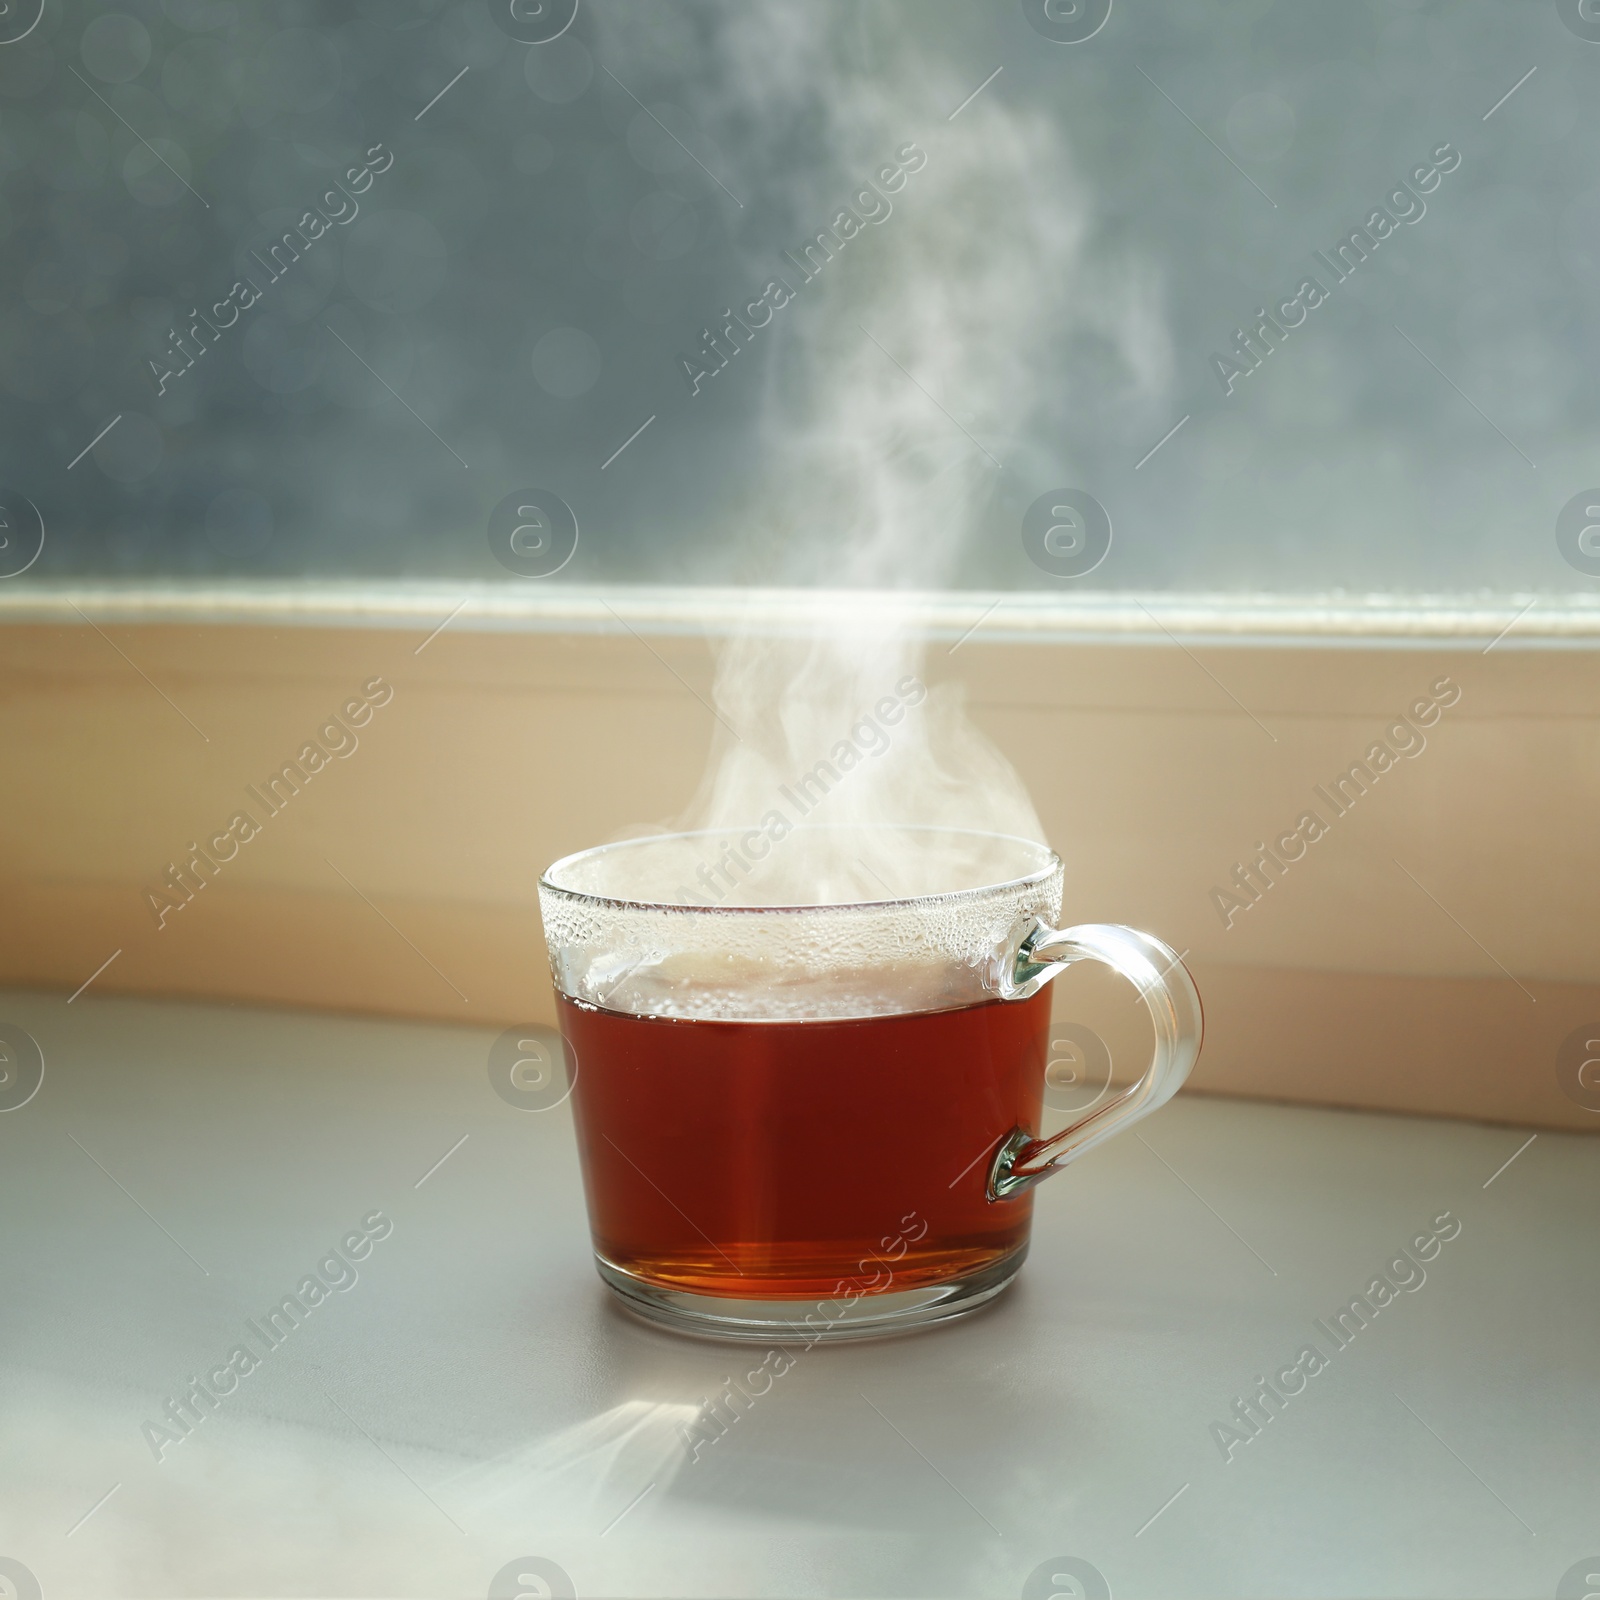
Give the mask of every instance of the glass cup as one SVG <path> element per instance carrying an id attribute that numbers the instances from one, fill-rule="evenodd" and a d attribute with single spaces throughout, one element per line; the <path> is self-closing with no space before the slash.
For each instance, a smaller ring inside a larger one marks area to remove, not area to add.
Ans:
<path id="1" fill-rule="evenodd" d="M 800 828 L 778 843 L 759 830 L 649 836 L 578 853 L 553 864 L 540 881 L 541 909 L 573 1087 L 572 1098 L 598 1273 L 632 1312 L 683 1332 L 764 1342 L 872 1337 L 960 1316 L 991 1300 L 1014 1278 L 1028 1250 L 1033 1185 L 1168 1100 L 1191 1071 L 1203 1032 L 1199 996 L 1182 962 L 1163 942 L 1125 927 L 1093 923 L 1058 931 L 1064 865 L 1048 847 L 1021 838 L 955 829 Z M 1050 1031 L 1049 980 L 1079 960 L 1102 961 L 1135 985 L 1154 1023 L 1154 1058 L 1138 1082 L 1047 1139 L 1039 1135 Z"/>

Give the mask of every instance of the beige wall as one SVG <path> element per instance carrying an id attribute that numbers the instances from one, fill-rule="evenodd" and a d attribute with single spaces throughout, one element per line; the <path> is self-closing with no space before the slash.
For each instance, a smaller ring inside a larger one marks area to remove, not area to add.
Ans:
<path id="1" fill-rule="evenodd" d="M 503 1024 L 551 1015 L 534 888 L 539 870 L 557 855 L 679 811 L 699 777 L 709 737 L 708 696 L 711 654 L 704 640 L 665 634 L 446 630 L 417 655 L 428 629 L 140 625 L 0 626 L 0 728 L 8 765 L 0 859 L 8 912 L 0 931 L 0 983 L 73 989 L 119 948 L 94 990 L 212 995 Z M 963 679 L 975 717 L 1019 767 L 1067 864 L 1070 918 L 1135 922 L 1186 950 L 1207 1002 L 1208 1042 L 1194 1082 L 1205 1089 L 1571 1127 L 1600 1123 L 1559 1093 L 1552 1063 L 1568 1031 L 1600 1017 L 1598 680 L 1586 649 L 1365 649 L 993 642 L 978 634 L 958 650 L 932 645 L 928 676 Z M 1255 843 L 1292 827 L 1323 783 L 1363 754 L 1387 721 L 1446 671 L 1462 689 L 1418 756 L 1387 775 L 1260 902 L 1225 929 L 1208 898 Z M 142 899 L 192 841 L 222 829 L 266 775 L 295 755 L 326 715 L 377 674 L 395 687 L 352 755 L 316 777 L 264 827 L 197 898 L 159 930 Z M 1123 996 L 1089 984 L 1078 1001 L 1124 1059 L 1138 1049 Z"/>

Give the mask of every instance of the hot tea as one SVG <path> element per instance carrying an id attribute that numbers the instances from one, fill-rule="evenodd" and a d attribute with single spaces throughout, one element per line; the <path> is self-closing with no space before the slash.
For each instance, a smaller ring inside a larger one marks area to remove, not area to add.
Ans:
<path id="1" fill-rule="evenodd" d="M 561 1026 L 579 1065 L 573 1100 L 596 1252 L 614 1267 L 656 1286 L 709 1296 L 811 1301 L 916 1288 L 977 1272 L 1026 1249 L 1032 1194 L 996 1203 L 985 1192 L 993 1156 L 1015 1128 L 1038 1132 L 1049 1036 L 1050 994 L 1045 989 L 1025 1001 L 996 1000 L 944 1010 L 844 1020 L 705 1021 L 620 1014 L 562 997 Z"/>
<path id="2" fill-rule="evenodd" d="M 540 908 L 573 1079 L 572 1101 L 599 1276 L 636 1315 L 682 1331 L 743 1340 L 869 1338 L 965 1315 L 992 1300 L 1012 1281 L 1028 1249 L 1034 1185 L 1164 1102 L 1186 1077 L 1200 1043 L 1200 1001 L 1178 955 L 1157 939 L 1113 924 L 1058 927 L 1064 869 L 1049 847 L 1025 838 L 958 828 L 854 826 L 802 828 L 763 849 L 760 830 L 648 835 L 583 852 L 553 864 L 540 883 Z M 1103 962 L 1135 987 L 1151 1020 L 1155 1045 L 1145 1077 L 1047 1138 L 1039 1136 L 1050 1028 L 1049 980 L 1075 962 Z M 763 866 L 731 887 L 708 864 L 729 873 L 741 851 Z"/>

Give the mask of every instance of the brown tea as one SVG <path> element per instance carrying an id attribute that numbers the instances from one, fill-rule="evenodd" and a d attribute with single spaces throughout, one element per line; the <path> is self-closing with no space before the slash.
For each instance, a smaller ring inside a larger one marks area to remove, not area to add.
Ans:
<path id="1" fill-rule="evenodd" d="M 1027 1001 L 992 1001 L 947 1010 L 853 1020 L 705 1021 L 624 1015 L 560 997 L 561 1026 L 576 1059 L 575 1118 L 595 1248 L 610 1264 L 662 1288 L 733 1298 L 814 1300 L 911 1289 L 977 1272 L 1023 1247 L 1031 1218 L 1031 1194 L 991 1203 L 985 1187 L 995 1151 L 1017 1126 L 1038 1133 L 1049 1036 L 1050 995 L 1045 989 Z"/>

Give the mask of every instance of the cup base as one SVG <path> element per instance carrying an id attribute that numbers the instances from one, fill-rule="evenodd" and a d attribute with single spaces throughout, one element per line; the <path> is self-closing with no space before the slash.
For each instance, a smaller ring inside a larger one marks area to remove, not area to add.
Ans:
<path id="1" fill-rule="evenodd" d="M 628 1311 L 645 1320 L 679 1333 L 724 1341 L 775 1344 L 811 1344 L 892 1337 L 971 1314 L 998 1296 L 1015 1277 L 1027 1254 L 1027 1244 L 979 1271 L 946 1283 L 861 1297 L 842 1307 L 835 1302 L 808 1300 L 741 1299 L 696 1294 L 654 1285 L 596 1254 L 598 1274 Z"/>

